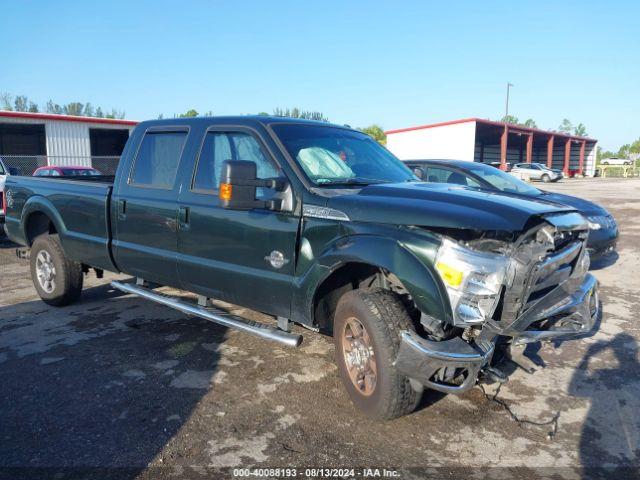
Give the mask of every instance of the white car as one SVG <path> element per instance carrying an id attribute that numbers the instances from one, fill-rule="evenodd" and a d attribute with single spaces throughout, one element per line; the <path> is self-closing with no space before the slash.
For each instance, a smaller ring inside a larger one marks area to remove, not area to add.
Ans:
<path id="1" fill-rule="evenodd" d="M 631 159 L 625 158 L 614 157 L 610 157 L 601 160 L 601 165 L 612 165 L 619 166 L 630 165 L 633 163 Z"/>
<path id="2" fill-rule="evenodd" d="M 542 181 L 543 182 L 556 182 L 563 178 L 563 173 L 559 170 L 549 168 L 545 165 L 538 163 L 516 163 L 511 171 L 511 173 L 521 178 L 525 176 L 525 179 Z"/>

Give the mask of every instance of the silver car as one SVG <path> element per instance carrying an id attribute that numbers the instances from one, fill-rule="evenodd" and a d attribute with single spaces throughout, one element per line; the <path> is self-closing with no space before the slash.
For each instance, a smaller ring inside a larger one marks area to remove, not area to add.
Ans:
<path id="1" fill-rule="evenodd" d="M 563 178 L 563 174 L 562 171 L 548 168 L 547 166 L 539 163 L 518 163 L 512 168 L 511 173 L 519 177 L 524 177 L 532 180 L 536 180 L 544 182 L 556 182 Z"/>

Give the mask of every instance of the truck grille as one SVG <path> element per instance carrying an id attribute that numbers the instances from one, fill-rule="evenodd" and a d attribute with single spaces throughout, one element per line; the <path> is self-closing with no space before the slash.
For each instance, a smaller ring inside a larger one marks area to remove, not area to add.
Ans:
<path id="1" fill-rule="evenodd" d="M 577 229 L 576 230 L 556 231 L 553 237 L 553 248 L 535 251 L 537 243 L 523 244 L 520 251 L 515 255 L 512 264 L 514 269 L 512 282 L 510 287 L 505 289 L 500 308 L 496 310 L 495 320 L 509 323 L 513 321 L 556 287 L 569 279 L 576 270 L 584 254 L 587 234 L 585 230 Z"/>

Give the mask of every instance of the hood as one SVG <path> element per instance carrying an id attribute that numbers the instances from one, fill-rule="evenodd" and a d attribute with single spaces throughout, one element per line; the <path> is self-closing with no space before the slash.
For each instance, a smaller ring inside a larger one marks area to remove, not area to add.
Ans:
<path id="1" fill-rule="evenodd" d="M 607 215 L 609 214 L 606 209 L 597 204 L 581 198 L 569 195 L 545 191 L 539 198 L 542 200 L 552 202 L 559 204 L 566 205 L 575 209 L 585 216 L 594 216 Z"/>
<path id="2" fill-rule="evenodd" d="M 370 185 L 356 193 L 337 196 L 329 199 L 326 206 L 342 211 L 353 221 L 431 227 L 458 228 L 484 230 L 521 231 L 532 217 L 573 211 L 572 208 L 550 203 L 504 195 L 498 192 L 483 191 L 456 185 L 419 182 L 413 183 Z"/>

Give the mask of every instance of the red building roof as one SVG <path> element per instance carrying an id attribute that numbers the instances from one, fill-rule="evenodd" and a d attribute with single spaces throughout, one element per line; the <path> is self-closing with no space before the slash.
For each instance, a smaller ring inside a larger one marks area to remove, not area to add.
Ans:
<path id="1" fill-rule="evenodd" d="M 17 118 L 24 118 L 36 120 L 52 120 L 72 122 L 77 122 L 103 124 L 120 125 L 135 126 L 140 122 L 129 120 L 92 117 L 77 116 L 42 113 L 20 112 L 0 110 L 0 117 Z"/>
<path id="2" fill-rule="evenodd" d="M 410 131 L 426 129 L 461 123 L 475 122 L 486 125 L 491 125 L 503 127 L 507 127 L 511 130 L 516 130 L 529 132 L 540 135 L 551 135 L 565 137 L 578 140 L 596 141 L 598 140 L 592 138 L 573 135 L 562 132 L 551 131 L 528 127 L 516 124 L 509 124 L 505 122 L 494 121 L 475 117 L 463 119 L 411 127 L 385 131 L 386 135 Z"/>

